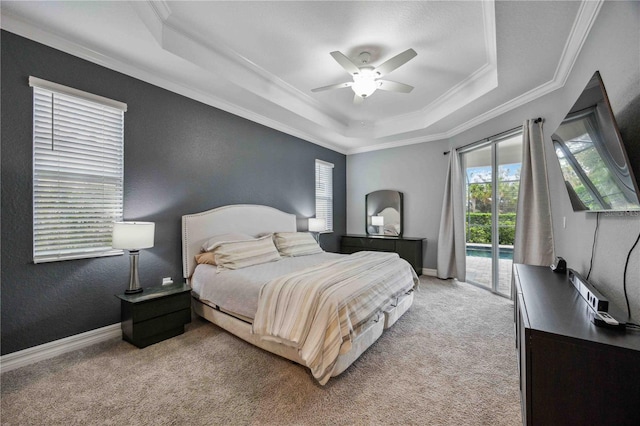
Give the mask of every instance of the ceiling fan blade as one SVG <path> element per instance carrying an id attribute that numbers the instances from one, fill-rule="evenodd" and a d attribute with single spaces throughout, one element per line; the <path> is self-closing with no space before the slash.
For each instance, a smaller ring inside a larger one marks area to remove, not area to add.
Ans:
<path id="1" fill-rule="evenodd" d="M 407 62 L 416 56 L 417 54 L 414 50 L 410 48 L 386 61 L 379 66 L 375 68 L 374 72 L 379 76 L 383 76 L 389 73 Z"/>
<path id="2" fill-rule="evenodd" d="M 403 93 L 408 93 L 412 91 L 414 87 L 406 84 L 392 81 L 384 80 L 376 80 L 379 84 L 378 89 L 387 91 Z"/>
<path id="3" fill-rule="evenodd" d="M 356 105 L 362 104 L 364 102 L 364 98 L 356 94 L 354 94 L 353 104 Z"/>
<path id="4" fill-rule="evenodd" d="M 359 67 L 353 62 L 347 56 L 342 53 L 338 51 L 334 51 L 329 53 L 350 75 L 358 74 L 360 71 Z"/>
<path id="5" fill-rule="evenodd" d="M 313 92 L 318 92 L 327 90 L 343 88 L 350 87 L 353 85 L 353 82 L 344 82 L 346 83 L 342 83 L 334 84 L 317 88 L 310 90 Z"/>

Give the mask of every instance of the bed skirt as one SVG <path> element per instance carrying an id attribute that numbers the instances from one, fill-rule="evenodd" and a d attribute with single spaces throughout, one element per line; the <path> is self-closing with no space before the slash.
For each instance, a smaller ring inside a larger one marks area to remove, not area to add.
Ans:
<path id="1" fill-rule="evenodd" d="M 396 299 L 395 303 L 386 308 L 378 315 L 367 323 L 360 332 L 351 342 L 352 346 L 348 352 L 340 354 L 330 376 L 335 377 L 344 371 L 382 335 L 384 330 L 392 326 L 412 305 L 414 296 L 412 291 Z M 193 310 L 197 315 L 218 326 L 253 345 L 302 365 L 304 365 L 304 361 L 300 357 L 296 348 L 276 342 L 261 339 L 259 335 L 253 334 L 251 324 L 219 310 L 214 307 L 204 303 L 193 296 L 192 301 Z"/>

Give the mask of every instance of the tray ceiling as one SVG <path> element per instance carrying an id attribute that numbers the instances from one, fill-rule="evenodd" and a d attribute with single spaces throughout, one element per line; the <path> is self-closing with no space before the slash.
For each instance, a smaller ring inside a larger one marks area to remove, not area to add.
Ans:
<path id="1" fill-rule="evenodd" d="M 295 136 L 346 154 L 441 139 L 454 135 L 545 94 L 562 86 L 601 6 L 601 1 L 508 2 L 480 1 L 365 2 L 351 1 L 268 1 L 248 2 L 134 1 L 130 2 L 72 1 L 20 2 L 2 1 L 2 28 Z M 328 53 L 337 50 L 356 60 L 362 51 L 371 54 L 369 64 L 375 66 L 411 47 L 418 55 L 384 78 L 416 87 L 410 94 L 377 91 L 360 105 L 353 105 L 353 92 L 348 88 L 312 93 L 313 88 L 352 80 L 349 75 Z"/>

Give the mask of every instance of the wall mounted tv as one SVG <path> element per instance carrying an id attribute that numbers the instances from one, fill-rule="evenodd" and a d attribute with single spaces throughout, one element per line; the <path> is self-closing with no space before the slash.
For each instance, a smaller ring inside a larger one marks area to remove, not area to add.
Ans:
<path id="1" fill-rule="evenodd" d="M 635 158 L 637 163 L 637 151 L 632 152 L 633 156 L 628 156 L 618 125 L 614 117 L 600 73 L 597 70 L 578 99 L 553 135 L 552 139 L 556 155 L 559 161 L 567 190 L 574 211 L 640 211 L 640 184 L 635 177 L 640 171 L 633 168 L 629 158 Z M 640 97 L 636 96 L 635 100 L 627 106 L 636 110 Z M 632 129 L 625 129 L 629 138 L 637 137 Z M 625 120 L 625 126 L 635 126 L 629 121 L 638 121 L 637 114 L 635 120 Z M 639 140 L 627 141 L 628 148 Z M 640 168 L 636 163 L 635 168 Z"/>

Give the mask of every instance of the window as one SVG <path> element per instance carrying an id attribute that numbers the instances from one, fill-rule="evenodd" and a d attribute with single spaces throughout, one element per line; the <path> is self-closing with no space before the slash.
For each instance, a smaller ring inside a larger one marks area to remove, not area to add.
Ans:
<path id="1" fill-rule="evenodd" d="M 122 250 L 114 250 L 111 246 L 111 237 L 113 222 L 122 220 L 123 210 L 124 120 L 125 104 L 30 76 L 29 83 L 33 88 L 33 255 L 34 263 L 120 254 Z"/>
<path id="2" fill-rule="evenodd" d="M 333 169 L 334 165 L 330 163 L 319 160 L 315 160 L 315 187 L 316 209 L 316 218 L 325 219 L 325 232 L 333 232 Z"/>

